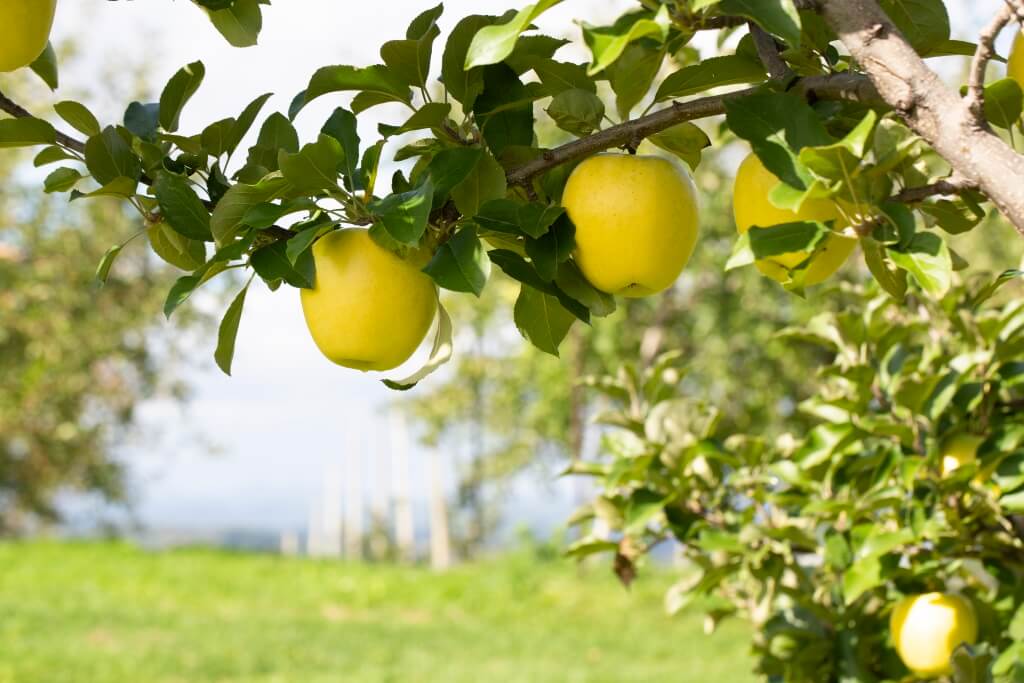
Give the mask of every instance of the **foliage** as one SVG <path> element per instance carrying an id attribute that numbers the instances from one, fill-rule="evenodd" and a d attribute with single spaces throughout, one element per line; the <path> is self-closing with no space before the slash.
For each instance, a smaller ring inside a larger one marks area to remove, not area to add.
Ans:
<path id="1" fill-rule="evenodd" d="M 576 522 L 592 529 L 570 549 L 577 556 L 614 550 L 619 576 L 630 581 L 639 558 L 663 540 L 678 540 L 688 566 L 667 597 L 674 610 L 708 597 L 707 615 L 714 624 L 735 615 L 753 622 L 760 672 L 778 681 L 902 680 L 907 674 L 888 641 L 887 615 L 899 595 L 956 589 L 972 599 L 982 621 L 982 644 L 962 656 L 977 658 L 980 678 L 962 674 L 957 681 L 1020 681 L 1024 650 L 1019 626 L 1024 615 L 1024 410 L 1024 308 L 1018 294 L 996 307 L 989 297 L 1021 272 L 1011 271 L 986 286 L 954 286 L 940 301 L 918 296 L 903 307 L 884 294 L 864 292 L 862 304 L 781 332 L 786 339 L 826 350 L 832 359 L 818 368 L 819 391 L 799 407 L 816 425 L 801 436 L 785 434 L 774 440 L 722 429 L 719 412 L 702 397 L 685 392 L 685 365 L 673 351 L 642 372 L 627 364 L 616 375 L 595 377 L 588 383 L 617 406 L 603 415 L 605 459 L 575 465 L 575 473 L 596 477 L 602 495 L 575 515 Z M 943 478 L 940 473 L 942 443 L 961 432 L 982 436 L 977 462 L 965 464 Z"/>
<path id="2" fill-rule="evenodd" d="M 599 95 L 610 87 L 618 119 L 625 122 L 646 101 L 646 112 L 723 85 L 765 83 L 747 96 L 728 100 L 724 127 L 746 141 L 782 182 L 771 194 L 776 205 L 795 207 L 810 198 L 828 198 L 858 207 L 847 231 L 861 237 L 867 264 L 881 285 L 897 299 L 905 295 L 908 277 L 937 296 L 949 289 L 953 266 L 960 260 L 934 226 L 952 234 L 971 230 L 985 216 L 984 197 L 972 192 L 908 206 L 892 199 L 897 188 L 921 186 L 949 175 L 949 167 L 886 108 L 842 99 L 809 102 L 769 81 L 750 37 L 725 41 L 734 28 L 723 29 L 723 53 L 700 61 L 690 43 L 695 33 L 722 18 L 741 16 L 757 23 L 779 41 L 782 56 L 796 77 L 848 74 L 859 68 L 833 46 L 834 36 L 814 12 L 797 12 L 790 0 L 762 2 L 647 0 L 609 26 L 582 25 L 590 62 L 578 64 L 555 58 L 567 41 L 536 33 L 533 21 L 558 2 L 546 0 L 503 15 L 460 18 L 442 48 L 438 43 L 442 5 L 415 16 L 404 36 L 381 47 L 381 65 L 331 65 L 316 71 L 285 113 L 273 112 L 255 128 L 268 96 L 239 108 L 239 114 L 194 131 L 178 131 L 181 112 L 203 83 L 203 63 L 187 64 L 170 79 L 157 102 L 130 104 L 122 122 L 100 123 L 82 103 L 63 102 L 55 109 L 64 122 L 88 138 L 82 151 L 58 137 L 52 124 L 31 117 L 0 122 L 0 145 L 44 147 L 38 164 L 66 163 L 48 176 L 46 191 L 70 191 L 73 197 L 120 196 L 136 206 L 154 236 L 153 247 L 160 256 L 187 273 L 173 285 L 165 308 L 172 313 L 193 291 L 231 266 L 250 268 L 270 286 L 311 286 L 311 243 L 341 225 L 368 226 L 378 242 L 400 253 L 424 249 L 434 256 L 426 270 L 440 287 L 479 295 L 493 264 L 522 285 L 514 308 L 521 333 L 554 354 L 575 319 L 587 323 L 610 312 L 612 302 L 582 279 L 564 242 L 570 231 L 557 201 L 572 163 L 546 163 L 548 152 L 536 143 L 536 126 L 552 125 L 583 141 L 616 120 Z M 941 0 L 920 0 L 912 13 L 893 5 L 893 18 L 922 55 L 963 54 L 963 46 L 951 40 L 948 16 Z M 752 230 L 737 241 L 729 267 L 817 246 L 830 226 L 801 222 L 781 231 Z M 253 45 L 262 25 L 261 0 L 201 0 L 217 28 L 235 45 Z M 661 148 L 696 167 L 710 139 L 690 122 L 684 122 L 650 137 Z M 301 142 L 292 123 L 311 101 L 341 93 L 354 94 L 348 107 L 336 107 L 314 140 Z M 991 123 L 1008 130 L 1020 116 L 1020 87 L 1011 80 L 990 87 Z M 404 106 L 411 114 L 379 128 L 377 140 L 360 140 L 356 123 L 366 110 L 388 103 Z M 228 369 L 243 298 L 230 308 L 218 342 L 217 364 Z M 399 141 L 393 161 L 403 167 L 388 181 L 381 174 L 385 144 Z M 808 260 L 790 269 L 787 287 L 801 293 Z M 259 132 L 243 156 L 242 141 L 252 129 Z M 522 171 L 538 159 L 545 164 L 535 172 Z M 545 239 L 555 229 L 560 239 Z"/>
<path id="3" fill-rule="evenodd" d="M 659 603 L 669 577 L 652 575 L 648 585 L 626 594 L 607 573 L 581 573 L 563 563 L 542 562 L 533 554 L 506 555 L 439 574 L 426 568 L 352 564 L 192 549 L 153 553 L 126 545 L 35 543 L 0 545 L 0 612 L 0 681 L 169 683 L 173 681 L 266 683 L 277 680 L 329 683 L 340 679 L 371 683 L 400 680 L 473 683 L 485 675 L 509 683 L 573 680 L 585 683 L 672 681 L 751 681 L 744 629 L 737 624 L 707 639 L 697 613 L 666 624 Z"/>

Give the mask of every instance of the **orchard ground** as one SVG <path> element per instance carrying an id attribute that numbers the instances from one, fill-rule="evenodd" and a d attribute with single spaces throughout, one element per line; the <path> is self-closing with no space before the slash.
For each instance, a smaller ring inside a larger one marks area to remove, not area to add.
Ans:
<path id="1" fill-rule="evenodd" d="M 365 565 L 190 549 L 155 553 L 122 544 L 32 542 L 0 546 L 0 683 L 115 683 L 345 681 L 372 683 L 408 680 L 453 683 L 487 680 L 505 683 L 675 681 L 743 683 L 754 680 L 745 627 L 728 621 L 715 635 L 706 636 L 698 612 L 668 618 L 661 605 L 671 575 L 647 570 L 629 591 L 621 587 L 603 562 L 580 570 L 569 560 L 538 561 L 537 553 L 524 551 L 438 574 L 424 568 Z"/>

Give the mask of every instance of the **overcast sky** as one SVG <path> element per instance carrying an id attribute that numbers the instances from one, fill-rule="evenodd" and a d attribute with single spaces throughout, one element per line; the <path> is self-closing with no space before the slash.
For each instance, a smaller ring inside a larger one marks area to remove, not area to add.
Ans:
<path id="1" fill-rule="evenodd" d="M 349 438 L 366 451 L 386 447 L 388 425 L 384 408 L 394 397 L 376 378 L 333 366 L 318 353 L 305 330 L 296 291 L 285 287 L 274 295 L 256 285 L 248 298 L 237 346 L 233 378 L 225 378 L 209 362 L 194 376 L 195 397 L 185 412 L 157 402 L 145 408 L 146 419 L 160 425 L 165 437 L 125 450 L 134 465 L 142 520 L 159 527 L 242 527 L 296 530 L 305 524 L 310 499 L 318 495 L 327 464 L 338 460 Z M 182 64 L 201 59 L 207 67 L 207 78 L 182 118 L 182 131 L 197 132 L 210 121 L 237 114 L 248 101 L 265 92 L 276 93 L 264 113 L 284 109 L 318 67 L 338 63 L 365 65 L 378 62 L 377 51 L 384 41 L 402 36 L 411 17 L 437 3 L 432 0 L 276 0 L 265 12 L 265 28 L 258 47 L 242 50 L 229 47 L 190 2 L 171 0 L 61 0 L 54 37 L 87 36 L 81 45 L 84 66 L 71 75 L 88 81 L 93 92 L 103 93 L 103 77 L 96 65 L 114 65 L 127 70 L 144 60 L 153 66 L 150 95 L 155 98 L 161 86 Z M 578 16 L 596 24 L 637 3 L 624 0 L 568 0 L 537 22 L 553 33 L 579 40 Z M 981 20 L 1002 3 L 998 0 L 952 3 L 954 33 L 967 39 Z M 497 13 L 524 3 L 507 0 L 448 0 L 441 24 L 445 32 L 457 18 L 469 13 Z M 344 100 L 326 97 L 303 112 L 298 122 L 300 133 L 308 142 L 330 110 Z M 88 104 L 109 118 L 118 115 L 127 103 L 98 99 Z M 215 456 L 193 439 L 179 436 L 199 432 L 219 447 Z M 199 341 L 200 354 L 212 355 L 213 338 Z M 366 121 L 364 139 L 371 137 L 377 121 Z M 417 465 L 413 481 L 423 481 L 422 469 Z M 380 107 L 378 117 L 389 118 L 389 109 Z M 424 453 L 416 451 L 413 459 L 422 464 Z"/>

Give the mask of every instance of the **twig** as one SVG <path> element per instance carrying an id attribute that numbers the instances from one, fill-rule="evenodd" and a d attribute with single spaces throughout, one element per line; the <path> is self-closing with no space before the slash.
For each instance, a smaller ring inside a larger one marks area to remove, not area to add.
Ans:
<path id="1" fill-rule="evenodd" d="M 1005 0 L 1006 4 L 1011 8 L 1018 22 L 1024 26 L 1024 0 Z"/>
<path id="2" fill-rule="evenodd" d="M 978 45 L 971 63 L 968 82 L 968 92 L 966 98 L 967 106 L 977 125 L 982 128 L 988 127 L 984 112 L 984 88 L 986 69 L 989 62 L 995 53 L 994 44 L 997 37 L 1014 16 L 1014 8 L 1007 3 L 996 15 L 990 23 L 983 30 L 979 36 Z"/>
<path id="3" fill-rule="evenodd" d="M 513 185 L 521 185 L 557 166 L 579 160 L 603 151 L 632 144 L 684 122 L 724 114 L 726 102 L 758 92 L 759 88 L 755 87 L 720 95 L 714 95 L 683 102 L 674 102 L 666 109 L 611 127 L 543 153 L 541 157 L 508 171 L 508 182 Z M 845 99 L 859 101 L 872 106 L 885 106 L 866 77 L 844 74 L 801 79 L 793 89 L 811 98 L 826 99 Z"/>
<path id="4" fill-rule="evenodd" d="M 907 188 L 893 195 L 889 200 L 907 204 L 919 203 L 932 196 L 949 195 L 957 195 L 967 191 L 978 190 L 977 186 L 964 178 L 957 176 L 953 176 L 948 179 L 941 180 L 927 185 Z"/>
<path id="5" fill-rule="evenodd" d="M 2 93 L 0 91 L 0 110 L 5 112 L 16 118 L 35 118 L 32 114 Z M 85 150 L 85 145 L 80 141 L 65 134 L 58 131 L 56 135 L 57 142 L 63 146 L 83 154 Z"/>
<path id="6" fill-rule="evenodd" d="M 787 84 L 794 76 L 793 72 L 781 57 L 775 39 L 754 22 L 749 22 L 750 32 L 760 60 L 773 80 Z"/>

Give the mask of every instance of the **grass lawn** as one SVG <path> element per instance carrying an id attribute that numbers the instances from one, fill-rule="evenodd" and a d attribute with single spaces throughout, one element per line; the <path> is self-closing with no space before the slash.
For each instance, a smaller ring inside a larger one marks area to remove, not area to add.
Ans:
<path id="1" fill-rule="evenodd" d="M 125 544 L 35 543 L 0 544 L 0 683 L 47 683 L 354 682 L 523 683 L 606 682 L 741 683 L 754 680 L 743 627 L 728 623 L 715 636 L 704 636 L 699 615 L 668 618 L 662 609 L 662 595 L 671 577 L 648 573 L 627 593 L 601 566 L 580 574 L 571 562 L 542 562 L 523 554 L 462 567 L 440 576 L 427 570 L 196 550 L 150 553 Z"/>

